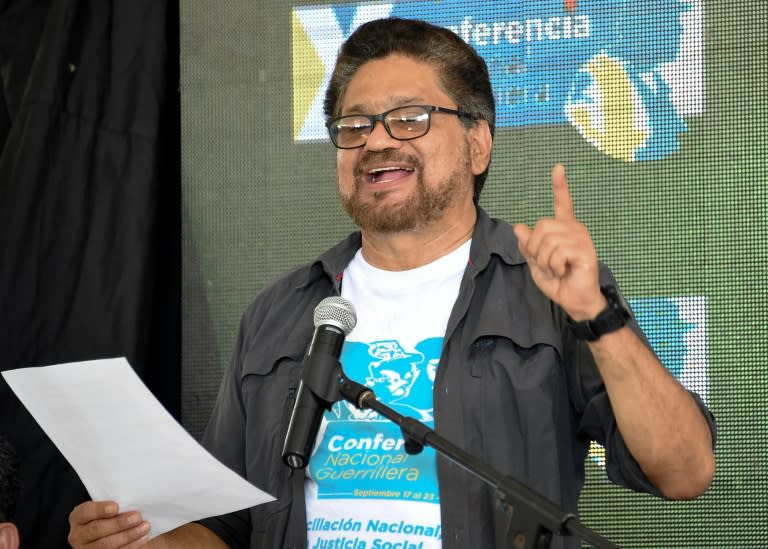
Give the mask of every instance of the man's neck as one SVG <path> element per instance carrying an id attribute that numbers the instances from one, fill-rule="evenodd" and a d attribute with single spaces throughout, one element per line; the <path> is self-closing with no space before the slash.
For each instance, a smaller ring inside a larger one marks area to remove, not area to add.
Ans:
<path id="1" fill-rule="evenodd" d="M 471 238 L 476 220 L 477 214 L 473 204 L 472 210 L 464 215 L 452 216 L 448 211 L 442 219 L 423 227 L 396 233 L 379 233 L 362 230 L 362 253 L 368 263 L 378 268 L 393 271 L 402 271 L 417 268 L 432 262 L 452 252 Z"/>

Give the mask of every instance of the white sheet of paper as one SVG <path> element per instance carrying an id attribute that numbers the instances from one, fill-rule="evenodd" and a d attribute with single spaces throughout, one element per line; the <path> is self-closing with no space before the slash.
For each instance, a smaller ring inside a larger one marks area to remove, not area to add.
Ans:
<path id="1" fill-rule="evenodd" d="M 1 372 L 8 384 L 79 475 L 93 500 L 114 500 L 124 510 L 139 510 L 151 526 L 151 537 L 156 536 L 194 520 L 226 513 L 274 500 L 271 496 L 255 487 L 214 458 L 185 431 L 155 398 L 138 377 L 125 358 L 118 358 L 20 369 Z"/>

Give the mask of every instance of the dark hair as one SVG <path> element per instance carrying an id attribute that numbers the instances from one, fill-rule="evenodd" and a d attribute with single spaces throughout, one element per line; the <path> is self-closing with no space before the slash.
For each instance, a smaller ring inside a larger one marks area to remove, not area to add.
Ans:
<path id="1" fill-rule="evenodd" d="M 473 126 L 478 118 L 488 121 L 492 137 L 495 129 L 495 103 L 486 63 L 475 50 L 452 31 L 419 20 L 392 18 L 385 18 L 366 23 L 356 29 L 341 47 L 325 97 L 324 112 L 327 120 L 340 115 L 340 108 L 348 83 L 360 67 L 370 60 L 381 59 L 393 54 L 399 54 L 430 65 L 437 70 L 443 91 L 455 101 L 458 109 L 470 113 L 475 119 L 462 119 L 467 127 Z M 475 177 L 474 199 L 477 203 L 488 172 L 488 168 Z"/>
<path id="2" fill-rule="evenodd" d="M 18 470 L 18 463 L 15 451 L 8 441 L 4 437 L 0 436 L 0 522 L 12 522 L 15 517 L 16 505 L 16 500 L 19 487 Z"/>

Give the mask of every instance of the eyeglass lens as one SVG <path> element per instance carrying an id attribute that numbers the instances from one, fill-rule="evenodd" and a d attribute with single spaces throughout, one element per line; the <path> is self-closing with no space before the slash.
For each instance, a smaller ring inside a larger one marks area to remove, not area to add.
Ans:
<path id="1" fill-rule="evenodd" d="M 376 120 L 381 120 L 390 136 L 396 139 L 403 140 L 415 139 L 427 133 L 430 123 L 430 112 L 422 106 L 407 106 L 398 108 L 378 116 L 349 115 L 335 121 L 331 127 L 331 133 L 337 146 L 345 148 L 355 148 L 364 144 L 372 132 Z"/>

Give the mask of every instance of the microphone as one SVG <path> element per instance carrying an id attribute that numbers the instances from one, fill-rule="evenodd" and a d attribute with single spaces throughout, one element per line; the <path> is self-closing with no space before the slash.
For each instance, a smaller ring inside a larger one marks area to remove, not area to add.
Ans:
<path id="1" fill-rule="evenodd" d="M 351 302 L 341 297 L 333 296 L 321 301 L 314 310 L 314 321 L 315 331 L 303 361 L 301 379 L 284 444 L 282 456 L 284 463 L 294 470 L 306 467 L 318 432 L 324 410 L 329 409 L 332 403 L 315 394 L 305 381 L 311 377 L 330 386 L 335 381 L 328 379 L 332 374 L 332 367 L 338 363 L 345 337 L 354 329 L 357 320 L 355 309 Z"/>

